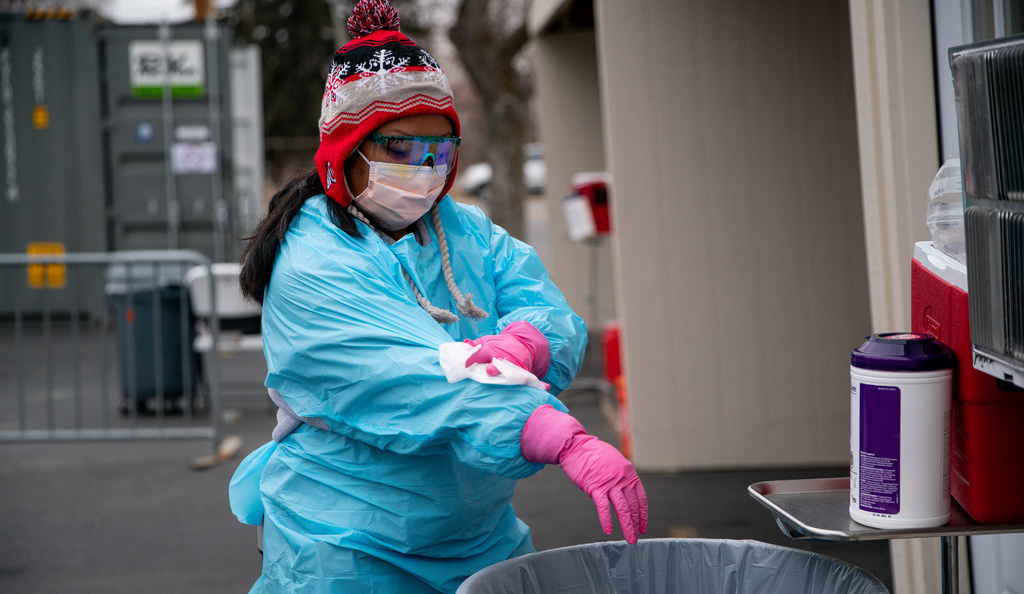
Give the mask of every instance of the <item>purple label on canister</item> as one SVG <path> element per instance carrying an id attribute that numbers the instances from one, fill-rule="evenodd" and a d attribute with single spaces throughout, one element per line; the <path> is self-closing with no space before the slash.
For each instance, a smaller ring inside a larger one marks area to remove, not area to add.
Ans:
<path id="1" fill-rule="evenodd" d="M 859 506 L 862 511 L 892 515 L 899 514 L 900 436 L 900 388 L 892 386 L 881 386 L 862 383 L 860 391 L 860 411 Z"/>

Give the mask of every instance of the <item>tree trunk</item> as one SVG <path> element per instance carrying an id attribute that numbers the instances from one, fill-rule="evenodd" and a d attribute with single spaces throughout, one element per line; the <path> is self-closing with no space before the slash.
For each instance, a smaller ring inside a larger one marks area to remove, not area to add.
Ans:
<path id="1" fill-rule="evenodd" d="M 490 215 L 496 224 L 503 227 L 514 237 L 523 239 L 524 225 L 523 206 L 525 191 L 522 148 L 526 140 L 528 113 L 528 89 L 512 62 L 528 39 L 525 23 L 506 34 L 500 33 L 500 28 L 491 24 L 488 14 L 490 0 L 464 0 L 461 5 L 457 21 L 450 32 L 451 39 L 459 51 L 469 75 L 479 94 L 486 111 L 487 153 L 492 169 Z"/>

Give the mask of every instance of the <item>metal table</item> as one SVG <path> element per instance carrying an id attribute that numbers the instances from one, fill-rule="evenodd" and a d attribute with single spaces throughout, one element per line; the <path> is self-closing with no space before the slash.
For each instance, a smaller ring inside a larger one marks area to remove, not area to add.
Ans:
<path id="1" fill-rule="evenodd" d="M 951 517 L 947 524 L 939 527 L 912 529 L 879 529 L 867 527 L 852 520 L 849 514 L 849 477 L 756 482 L 748 487 L 748 493 L 771 512 L 782 531 L 791 538 L 830 541 L 852 541 L 909 538 L 940 537 L 942 542 L 942 594 L 958 594 L 959 588 L 957 536 L 1024 532 L 1024 525 L 1014 524 L 1001 525 L 981 524 L 973 521 L 955 501 L 951 501 Z"/>

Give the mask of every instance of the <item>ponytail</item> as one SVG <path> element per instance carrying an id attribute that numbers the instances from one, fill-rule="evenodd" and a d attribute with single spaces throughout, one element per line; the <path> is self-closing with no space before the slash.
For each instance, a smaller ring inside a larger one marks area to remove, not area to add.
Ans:
<path id="1" fill-rule="evenodd" d="M 278 251 L 291 222 L 307 199 L 326 193 L 317 172 L 313 169 L 294 178 L 270 199 L 267 214 L 251 235 L 241 257 L 240 285 L 242 293 L 245 297 L 262 305 L 265 290 L 269 282 Z M 333 199 L 327 199 L 326 203 L 332 220 L 341 230 L 354 237 L 362 237 L 352 216 Z"/>

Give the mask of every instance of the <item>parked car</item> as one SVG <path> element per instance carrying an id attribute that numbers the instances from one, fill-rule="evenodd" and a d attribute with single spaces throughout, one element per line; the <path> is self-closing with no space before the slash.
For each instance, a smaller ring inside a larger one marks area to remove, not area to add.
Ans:
<path id="1" fill-rule="evenodd" d="M 491 164 L 486 162 L 479 162 L 459 169 L 458 176 L 461 191 L 466 194 L 477 196 L 484 200 L 490 199 L 491 183 L 493 174 Z M 523 170 L 525 187 L 529 194 L 541 194 L 544 190 L 546 178 L 546 164 L 543 157 L 542 145 L 538 143 L 529 143 L 523 146 L 524 159 Z"/>

